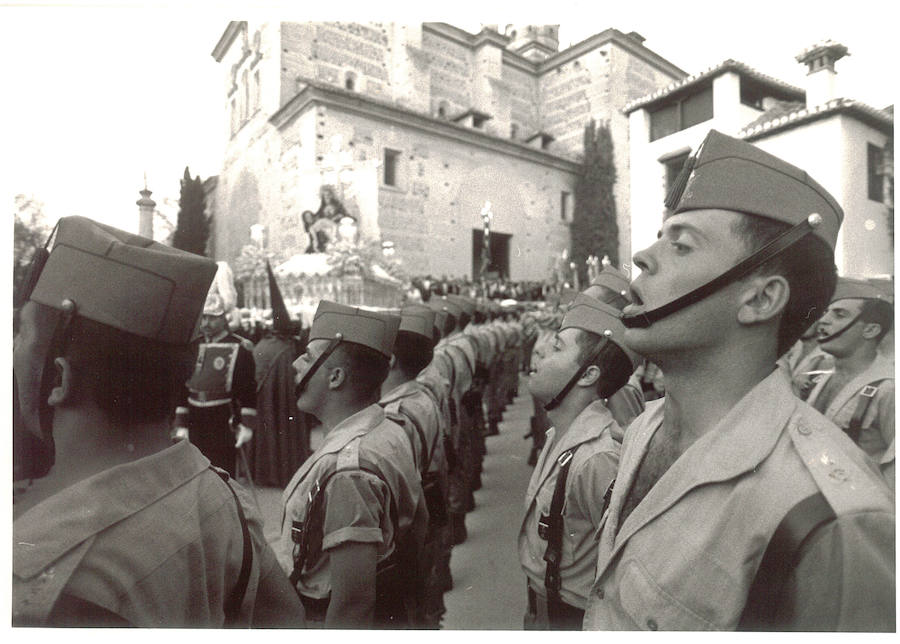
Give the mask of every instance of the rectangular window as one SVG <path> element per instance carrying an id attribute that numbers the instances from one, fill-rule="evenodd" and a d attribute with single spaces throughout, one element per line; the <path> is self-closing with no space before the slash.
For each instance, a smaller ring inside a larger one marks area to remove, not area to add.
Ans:
<path id="1" fill-rule="evenodd" d="M 671 134 L 679 130 L 679 106 L 677 102 L 666 106 L 650 113 L 650 140 L 653 141 Z"/>
<path id="2" fill-rule="evenodd" d="M 401 153 L 399 151 L 388 149 L 384 149 L 383 181 L 384 185 L 391 186 L 397 186 L 397 167 L 399 158 Z"/>
<path id="3" fill-rule="evenodd" d="M 880 203 L 884 203 L 884 184 L 883 175 L 884 153 L 883 149 L 870 143 L 867 146 L 868 191 L 868 199 Z"/>
<path id="4" fill-rule="evenodd" d="M 713 91 L 711 86 L 704 90 L 685 99 L 681 104 L 682 110 L 682 116 L 681 129 L 685 129 L 710 119 L 713 117 Z"/>
<path id="5" fill-rule="evenodd" d="M 562 221 L 569 221 L 569 207 L 570 193 L 566 191 L 561 191 L 560 208 L 560 217 Z"/>
<path id="6" fill-rule="evenodd" d="M 653 141 L 685 129 L 713 118 L 713 87 L 709 85 L 688 96 L 674 100 L 650 113 L 650 140 Z"/>

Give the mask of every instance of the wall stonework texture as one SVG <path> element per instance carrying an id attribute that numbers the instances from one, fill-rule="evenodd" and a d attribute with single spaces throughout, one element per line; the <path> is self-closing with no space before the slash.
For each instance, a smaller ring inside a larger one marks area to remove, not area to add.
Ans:
<path id="1" fill-rule="evenodd" d="M 446 24 L 266 23 L 232 23 L 214 52 L 226 79 L 222 105 L 228 113 L 228 142 L 211 209 L 216 213 L 211 247 L 215 258 L 233 262 L 248 242 L 250 224 L 265 225 L 268 248 L 284 258 L 303 251 L 302 211 L 318 209 L 318 186 L 327 182 L 335 164 L 382 163 L 386 149 L 398 152 L 396 185 L 384 185 L 383 166 L 376 172 L 377 226 L 382 240 L 391 240 L 408 273 L 456 276 L 472 273 L 472 230 L 481 228 L 480 210 L 487 200 L 493 205 L 493 231 L 511 235 L 509 268 L 511 279 L 545 279 L 554 258 L 569 245 L 568 223 L 560 217 L 561 192 L 573 194 L 585 124 L 592 118 L 610 123 L 618 174 L 616 193 L 622 260 L 628 262 L 630 233 L 628 154 L 628 119 L 619 111 L 627 102 L 683 76 L 683 72 L 619 31 L 607 30 L 567 50 L 533 61 L 513 52 L 509 38 L 495 32 L 471 34 Z M 244 118 L 231 115 L 233 97 L 246 91 L 259 93 Z M 244 89 L 239 84 L 258 70 L 259 87 Z M 478 125 L 465 116 L 471 109 L 490 117 Z M 542 150 L 539 133 L 553 138 Z"/>

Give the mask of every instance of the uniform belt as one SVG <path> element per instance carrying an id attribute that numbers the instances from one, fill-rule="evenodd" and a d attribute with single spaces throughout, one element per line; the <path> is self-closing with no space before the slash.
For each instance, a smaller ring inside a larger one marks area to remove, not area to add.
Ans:
<path id="1" fill-rule="evenodd" d="M 208 400 L 205 394 L 201 392 L 197 392 L 188 397 L 188 402 L 195 407 L 211 407 L 225 405 L 230 403 L 232 399 L 227 398 Z"/>

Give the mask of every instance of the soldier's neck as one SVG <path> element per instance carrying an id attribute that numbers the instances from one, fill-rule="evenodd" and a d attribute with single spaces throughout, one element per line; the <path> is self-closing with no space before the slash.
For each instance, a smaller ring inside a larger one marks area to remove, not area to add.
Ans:
<path id="1" fill-rule="evenodd" d="M 57 409 L 54 414 L 53 431 L 55 447 L 55 463 L 47 477 L 36 480 L 16 504 L 16 515 L 68 487 L 111 468 L 135 461 L 163 450 L 172 445 L 167 422 L 147 423 L 124 427 L 111 422 L 97 408 L 87 407 Z"/>
<path id="2" fill-rule="evenodd" d="M 382 398 L 401 386 L 414 379 L 415 378 L 408 377 L 401 369 L 393 368 L 389 373 L 387 378 L 382 385 L 381 390 L 381 396 Z"/>
<path id="3" fill-rule="evenodd" d="M 590 405 L 594 402 L 599 399 L 596 395 L 583 391 L 577 387 L 572 389 L 566 397 L 562 400 L 558 406 L 551 410 L 547 411 L 548 418 L 555 431 L 555 435 L 557 440 L 566 433 L 576 418 Z"/>
<path id="4" fill-rule="evenodd" d="M 853 377 L 868 368 L 873 362 L 877 356 L 877 349 L 873 342 L 865 342 L 852 352 L 842 357 L 834 356 L 834 367 L 836 375 L 848 379 Z"/>
<path id="5" fill-rule="evenodd" d="M 315 415 L 322 424 L 326 435 L 343 421 L 361 411 L 367 407 L 378 402 L 378 395 L 365 399 L 348 396 L 332 397 L 326 403 L 321 411 Z"/>
<path id="6" fill-rule="evenodd" d="M 726 346 L 726 351 L 714 356 L 706 356 L 703 360 L 667 361 L 663 364 L 658 363 L 664 374 L 666 394 L 665 399 L 665 424 L 677 428 L 682 451 L 700 437 L 714 428 L 730 411 L 733 407 L 759 383 L 770 375 L 774 368 L 775 358 L 753 360 L 748 358 L 756 354 L 730 350 Z"/>

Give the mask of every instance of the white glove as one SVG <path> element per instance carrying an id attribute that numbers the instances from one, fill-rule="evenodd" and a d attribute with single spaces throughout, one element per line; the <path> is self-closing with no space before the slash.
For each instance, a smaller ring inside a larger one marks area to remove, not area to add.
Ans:
<path id="1" fill-rule="evenodd" d="M 237 424 L 237 436 L 235 446 L 236 448 L 240 448 L 244 444 L 248 442 L 252 439 L 253 435 L 253 431 L 248 427 L 242 424 Z"/>
<path id="2" fill-rule="evenodd" d="M 184 427 L 175 427 L 173 435 L 175 440 L 189 440 L 189 430 Z"/>

